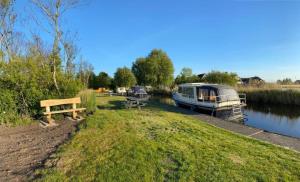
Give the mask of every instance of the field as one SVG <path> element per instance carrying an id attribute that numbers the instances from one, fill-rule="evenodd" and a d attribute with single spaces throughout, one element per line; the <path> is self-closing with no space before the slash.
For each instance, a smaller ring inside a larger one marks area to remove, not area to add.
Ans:
<path id="1" fill-rule="evenodd" d="M 286 149 L 235 134 L 212 126 L 186 115 L 179 113 L 177 109 L 171 106 L 153 103 L 141 110 L 133 109 L 127 110 L 122 107 L 122 97 L 97 97 L 98 110 L 93 115 L 88 117 L 86 123 L 70 142 L 61 147 L 52 161 L 47 162 L 53 163 L 54 167 L 37 171 L 41 181 L 159 181 L 300 181 L 300 154 Z"/>

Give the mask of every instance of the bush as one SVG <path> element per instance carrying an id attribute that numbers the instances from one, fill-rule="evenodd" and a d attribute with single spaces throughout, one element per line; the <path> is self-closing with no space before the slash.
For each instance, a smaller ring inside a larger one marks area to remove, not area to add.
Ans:
<path id="1" fill-rule="evenodd" d="M 74 97 L 82 88 L 81 82 L 73 76 L 67 76 L 62 70 L 58 70 L 57 75 L 57 81 L 60 88 L 60 95 L 56 90 L 53 83 L 51 71 L 47 63 L 38 59 L 28 58 L 22 58 L 14 60 L 7 63 L 1 63 L 0 68 L 0 97 L 1 101 L 0 106 L 0 111 L 8 113 L 24 117 L 33 117 L 38 118 L 42 113 L 42 109 L 40 106 L 40 101 L 53 98 L 65 98 Z M 2 119 L 1 123 L 13 122 L 11 120 L 16 118 L 8 116 L 8 114 L 4 117 L 2 113 L 1 119 Z M 4 121 L 6 117 L 7 121 Z"/>
<path id="2" fill-rule="evenodd" d="M 94 91 L 92 90 L 83 90 L 85 91 L 81 91 L 78 95 L 81 99 L 81 106 L 85 108 L 86 108 L 86 112 L 89 114 L 93 113 L 95 112 L 97 108 L 96 101 L 96 95 Z"/>
<path id="3" fill-rule="evenodd" d="M 221 84 L 229 85 L 230 86 L 234 86 L 236 85 L 238 81 L 238 77 L 237 74 L 233 73 L 223 72 L 217 71 L 213 71 L 209 73 L 204 77 L 204 81 L 208 83 Z"/>

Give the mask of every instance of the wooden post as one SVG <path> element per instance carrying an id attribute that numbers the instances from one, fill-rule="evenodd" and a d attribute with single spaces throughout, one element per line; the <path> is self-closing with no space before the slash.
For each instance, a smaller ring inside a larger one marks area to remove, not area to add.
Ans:
<path id="1" fill-rule="evenodd" d="M 50 111 L 51 113 L 50 106 L 47 106 L 46 108 L 46 112 L 50 114 L 47 114 L 46 118 L 47 116 L 47 122 L 50 124 L 48 125 L 53 125 L 54 123 L 53 118 L 52 120 L 51 115 Z"/>
<path id="2" fill-rule="evenodd" d="M 73 108 L 72 106 L 73 112 L 73 119 L 77 119 L 76 105 L 76 103 L 73 103 Z"/>

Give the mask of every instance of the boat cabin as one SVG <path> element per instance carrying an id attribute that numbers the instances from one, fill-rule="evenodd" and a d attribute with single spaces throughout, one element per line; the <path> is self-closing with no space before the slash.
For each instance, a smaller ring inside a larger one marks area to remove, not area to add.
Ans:
<path id="1" fill-rule="evenodd" d="M 187 83 L 179 85 L 177 92 L 173 94 L 173 99 L 177 105 L 184 105 L 191 106 L 195 108 L 207 109 L 212 110 L 224 109 L 235 105 L 242 105 L 246 104 L 246 99 L 245 95 L 240 95 L 232 88 L 228 86 L 216 84 L 194 83 Z"/>

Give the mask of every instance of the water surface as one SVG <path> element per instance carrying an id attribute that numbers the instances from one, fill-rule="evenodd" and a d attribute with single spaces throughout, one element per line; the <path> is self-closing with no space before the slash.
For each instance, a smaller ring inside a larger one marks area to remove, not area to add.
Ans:
<path id="1" fill-rule="evenodd" d="M 244 110 L 246 117 L 245 124 L 253 127 L 262 129 L 266 131 L 272 132 L 284 135 L 300 138 L 300 107 L 298 106 L 271 105 L 264 105 L 254 104 L 248 103 L 248 106 Z"/>

